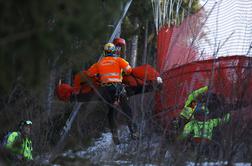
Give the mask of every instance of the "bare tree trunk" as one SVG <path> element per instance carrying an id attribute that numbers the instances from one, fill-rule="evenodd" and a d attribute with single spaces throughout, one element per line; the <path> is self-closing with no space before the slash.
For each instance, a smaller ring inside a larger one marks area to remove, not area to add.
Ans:
<path id="1" fill-rule="evenodd" d="M 52 65 L 50 72 L 49 80 L 48 85 L 48 93 L 47 97 L 46 110 L 48 114 L 48 116 L 49 116 L 52 110 L 52 103 L 54 95 L 54 93 L 56 78 L 57 74 L 55 73 L 57 73 L 56 68 L 56 64 L 60 57 L 60 55 L 58 55 L 53 61 L 51 67 Z"/>
<path id="2" fill-rule="evenodd" d="M 145 27 L 145 32 L 144 43 L 144 47 L 142 59 L 142 64 L 146 64 L 147 60 L 147 56 L 148 44 L 148 20 L 146 20 Z"/>
<path id="3" fill-rule="evenodd" d="M 137 66 L 136 65 L 137 59 L 137 55 L 138 39 L 139 38 L 138 34 L 135 34 L 132 38 L 131 52 L 130 65 L 133 67 Z M 134 23 L 134 29 L 137 30 L 139 26 L 139 22 L 138 18 L 135 18 Z"/>
<path id="4" fill-rule="evenodd" d="M 47 98 L 46 109 L 48 113 L 49 116 L 52 110 L 52 102 L 54 94 L 55 85 L 56 73 L 56 69 L 54 68 L 52 68 L 50 72 L 50 76 L 48 86 L 48 93 Z"/>
<path id="5" fill-rule="evenodd" d="M 129 38 L 127 45 L 125 54 L 123 58 L 127 60 L 129 63 L 130 61 L 130 65 L 131 65 L 130 58 L 131 60 L 131 56 L 132 44 L 132 38 Z"/>

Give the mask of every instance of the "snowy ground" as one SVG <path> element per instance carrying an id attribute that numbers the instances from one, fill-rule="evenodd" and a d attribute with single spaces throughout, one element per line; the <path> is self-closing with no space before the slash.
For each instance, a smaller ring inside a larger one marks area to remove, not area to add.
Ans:
<path id="1" fill-rule="evenodd" d="M 103 133 L 101 137 L 94 141 L 93 145 L 86 149 L 85 150 L 75 151 L 70 150 L 62 154 L 62 157 L 71 159 L 80 158 L 88 159 L 91 163 L 95 165 L 112 166 L 128 166 L 139 165 L 150 166 L 165 165 L 169 165 L 169 153 L 167 152 L 165 156 L 164 163 L 155 163 L 153 159 L 157 158 L 160 139 L 157 135 L 152 138 L 147 138 L 150 140 L 143 140 L 141 145 L 137 144 L 137 141 L 133 141 L 129 139 L 127 128 L 124 128 L 120 134 L 121 145 L 115 145 L 112 140 L 112 136 L 110 132 Z M 202 166 L 220 166 L 228 164 L 226 161 L 219 161 L 217 162 L 206 162 L 199 164 Z M 251 166 L 251 163 L 235 163 L 234 166 Z M 195 162 L 186 162 L 186 166 L 195 166 Z M 54 164 L 54 166 L 60 166 L 60 164 Z"/>
<path id="2" fill-rule="evenodd" d="M 68 151 L 63 154 L 64 157 L 79 158 L 85 158 L 89 159 L 92 163 L 96 164 L 109 165 L 130 165 L 137 162 L 136 160 L 140 159 L 141 158 L 146 155 L 151 156 L 155 156 L 157 155 L 155 149 L 160 144 L 155 144 L 154 142 L 151 146 L 146 144 L 144 140 L 142 144 L 142 145 L 137 144 L 137 141 L 131 140 L 129 137 L 129 133 L 126 127 L 124 129 L 120 131 L 124 131 L 125 132 L 120 132 L 120 138 L 121 144 L 119 145 L 115 145 L 112 140 L 112 136 L 110 132 L 104 133 L 102 135 L 99 139 L 95 140 L 95 141 L 92 146 L 91 146 L 87 149 L 86 150 L 73 152 L 72 150 Z M 139 146 L 144 147 L 145 151 L 140 153 L 142 154 L 137 156 L 138 153 L 139 155 Z M 155 140 L 156 142 L 160 142 L 159 140 Z M 154 149 L 151 151 L 147 149 L 149 149 Z"/>

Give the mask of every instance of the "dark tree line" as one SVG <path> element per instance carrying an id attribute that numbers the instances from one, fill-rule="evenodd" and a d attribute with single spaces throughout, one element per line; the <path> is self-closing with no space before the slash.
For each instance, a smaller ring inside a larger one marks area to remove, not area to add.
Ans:
<path id="1" fill-rule="evenodd" d="M 120 0 L 116 1 L 112 0 L 76 0 L 72 1 L 62 0 L 55 1 L 47 0 L 42 1 L 32 0 L 23 1 L 13 0 L 0 2 L 0 77 L 0 125 L 1 123 L 0 135 L 1 139 L 7 131 L 15 129 L 19 121 L 23 119 L 31 119 L 34 123 L 34 148 L 37 153 L 47 151 L 50 145 L 55 145 L 59 138 L 59 133 L 63 126 L 71 111 L 72 104 L 65 104 L 58 101 L 53 95 L 53 88 L 59 78 L 65 78 L 70 73 L 70 81 L 72 73 L 85 69 L 98 60 L 104 44 L 109 38 L 117 21 L 121 14 L 126 0 Z M 144 3 L 140 0 L 134 0 L 122 25 L 122 31 L 121 35 L 130 45 L 131 37 L 136 34 L 143 34 L 147 18 L 149 26 L 151 39 L 149 42 L 151 49 L 155 47 L 155 42 L 153 39 L 154 26 L 150 24 L 152 20 L 151 9 L 148 13 L 148 17 L 144 17 L 147 9 L 146 8 L 150 9 L 149 3 Z M 93 129 L 97 127 L 94 123 L 104 118 L 104 112 L 98 112 L 96 116 L 95 112 L 90 115 L 97 120 L 88 120 L 82 119 L 82 112 L 73 128 L 74 131 L 81 131 L 85 134 L 78 132 L 77 137 L 85 141 L 91 139 L 86 136 L 96 136 L 98 131 Z M 144 38 L 140 36 L 139 49 L 139 56 L 143 51 Z M 136 29 L 132 29 L 133 20 L 138 17 L 140 26 Z M 50 107 L 51 111 L 50 118 L 47 111 Z M 100 128 L 105 128 L 102 123 Z M 148 54 L 152 55 L 150 49 Z"/>

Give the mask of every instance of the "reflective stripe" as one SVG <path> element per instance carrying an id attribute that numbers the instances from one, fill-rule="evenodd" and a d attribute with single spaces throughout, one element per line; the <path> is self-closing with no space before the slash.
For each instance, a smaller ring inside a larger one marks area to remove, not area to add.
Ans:
<path id="1" fill-rule="evenodd" d="M 182 116 L 187 119 L 190 119 L 193 114 L 194 111 L 195 110 L 190 107 L 184 107 L 181 113 L 179 114 Z"/>
<path id="2" fill-rule="evenodd" d="M 187 136 L 187 135 L 191 133 L 194 139 L 195 138 L 205 138 L 210 140 L 212 139 L 213 131 L 214 127 L 216 127 L 213 123 L 214 118 L 213 120 L 204 121 L 204 122 L 194 120 L 189 122 L 185 125 L 183 133 Z"/>
<path id="3" fill-rule="evenodd" d="M 120 73 L 114 72 L 112 73 L 101 74 L 101 76 L 120 76 Z"/>
<path id="4" fill-rule="evenodd" d="M 104 60 L 105 61 L 101 61 L 99 64 L 103 66 L 114 65 L 115 64 L 115 60 Z"/>
<path id="5" fill-rule="evenodd" d="M 33 149 L 32 146 L 32 141 L 30 139 L 26 138 L 23 143 L 23 154 L 24 158 L 26 158 L 28 160 L 32 160 L 33 159 L 32 154 Z"/>
<path id="6" fill-rule="evenodd" d="M 106 78 L 101 80 L 103 84 L 104 83 L 108 83 L 117 82 L 122 82 L 122 79 L 118 78 Z"/>

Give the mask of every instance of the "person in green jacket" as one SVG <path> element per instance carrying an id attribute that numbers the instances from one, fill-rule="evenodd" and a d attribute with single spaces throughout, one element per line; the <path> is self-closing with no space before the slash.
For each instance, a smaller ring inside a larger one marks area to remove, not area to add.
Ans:
<path id="1" fill-rule="evenodd" d="M 228 113 L 222 118 L 218 118 L 208 119 L 208 116 L 201 112 L 197 112 L 196 114 L 195 112 L 195 119 L 192 120 L 185 125 L 181 137 L 184 138 L 188 137 L 190 134 L 194 140 L 199 140 L 203 139 L 207 141 L 211 141 L 212 139 L 213 133 L 213 129 L 218 126 L 224 123 L 227 123 L 230 119 L 230 113 Z"/>
<path id="2" fill-rule="evenodd" d="M 206 94 L 208 90 L 208 86 L 204 86 L 199 89 L 196 90 L 189 94 L 189 95 L 185 103 L 184 107 L 180 113 L 179 117 L 177 121 L 177 127 L 175 128 L 182 129 L 183 129 L 184 125 L 190 121 L 194 119 L 194 113 L 197 112 L 207 112 L 205 113 L 209 114 L 209 111 L 207 107 L 206 106 L 206 100 L 207 96 Z"/>
<path id="3" fill-rule="evenodd" d="M 13 158 L 18 160 L 21 161 L 29 161 L 33 160 L 32 151 L 33 150 L 32 146 L 32 142 L 30 138 L 31 132 L 31 128 L 32 122 L 29 120 L 25 120 L 27 121 L 21 121 L 19 125 L 19 131 L 15 131 L 11 132 L 7 135 L 6 141 L 4 144 L 5 149 L 10 153 Z"/>
<path id="4" fill-rule="evenodd" d="M 190 142 L 194 149 L 196 148 L 205 154 L 208 154 L 210 145 L 214 145 L 212 143 L 213 132 L 214 128 L 230 121 L 230 113 L 228 113 L 222 118 L 218 118 L 208 119 L 208 114 L 207 114 L 204 112 L 195 112 L 194 117 L 195 118 L 186 124 L 185 125 L 182 133 L 179 137 L 179 140 L 188 140 L 188 139 L 192 142 Z"/>

